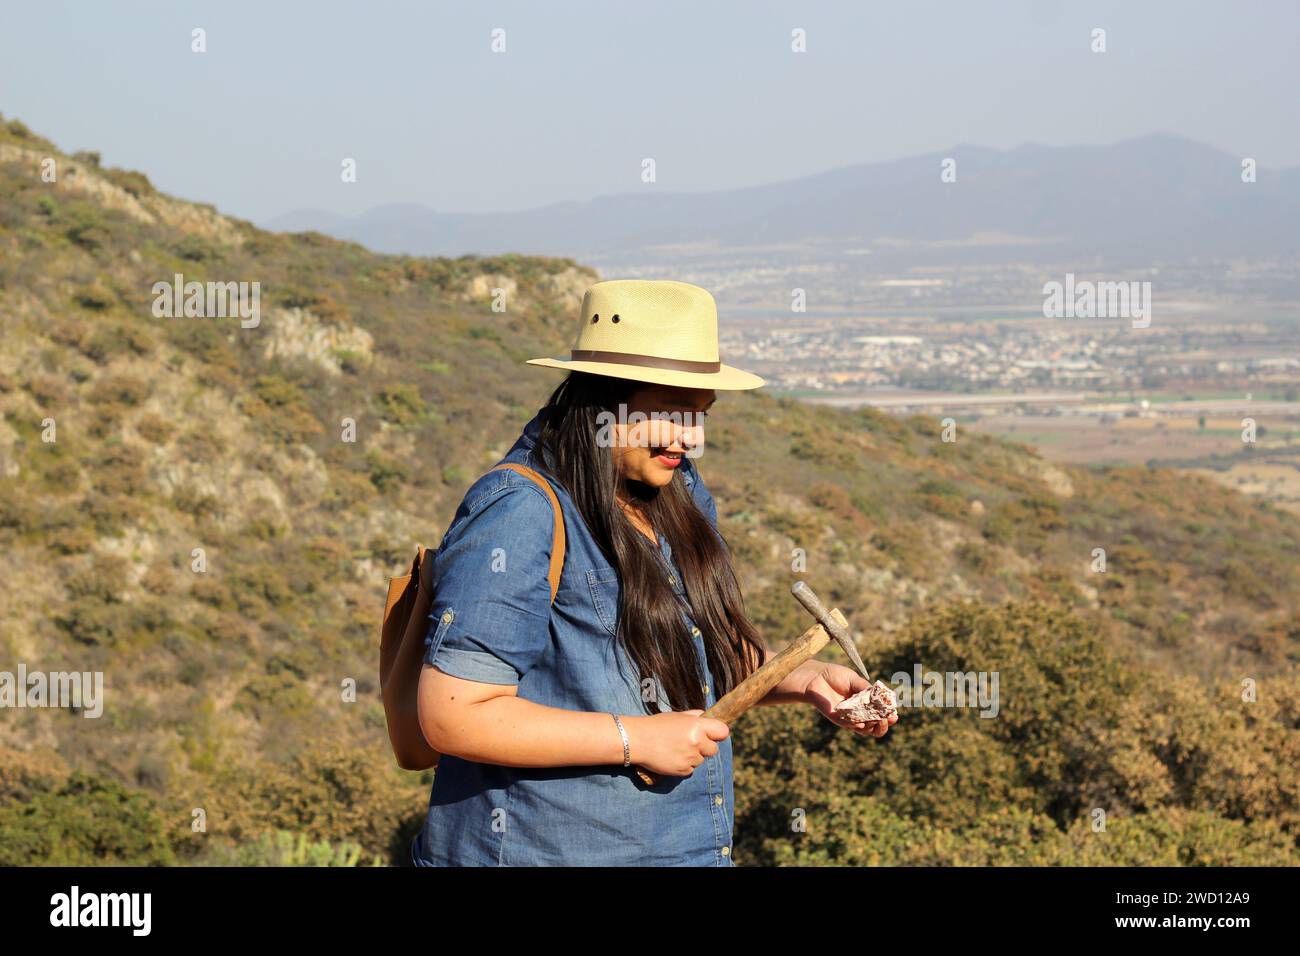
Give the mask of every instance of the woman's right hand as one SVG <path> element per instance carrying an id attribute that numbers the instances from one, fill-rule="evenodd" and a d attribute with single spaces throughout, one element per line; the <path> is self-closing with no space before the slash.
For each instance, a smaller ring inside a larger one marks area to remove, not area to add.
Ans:
<path id="1" fill-rule="evenodd" d="M 716 742 L 728 738 L 729 730 L 727 724 L 715 718 L 700 716 L 705 712 L 701 709 L 685 710 L 623 720 L 628 732 L 631 763 L 658 774 L 686 777 L 708 757 L 717 753 L 719 748 Z"/>

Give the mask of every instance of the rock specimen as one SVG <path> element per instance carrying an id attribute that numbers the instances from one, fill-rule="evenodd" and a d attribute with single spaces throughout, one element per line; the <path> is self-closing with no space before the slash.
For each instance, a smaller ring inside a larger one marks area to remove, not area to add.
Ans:
<path id="1" fill-rule="evenodd" d="M 877 680 L 872 686 L 846 699 L 834 707 L 834 713 L 854 721 L 871 722 L 889 718 L 897 712 L 897 699 L 893 690 L 881 681 Z"/>

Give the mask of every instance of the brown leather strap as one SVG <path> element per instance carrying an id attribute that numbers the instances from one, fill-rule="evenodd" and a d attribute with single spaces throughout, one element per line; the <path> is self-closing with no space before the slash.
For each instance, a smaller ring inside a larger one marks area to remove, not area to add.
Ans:
<path id="1" fill-rule="evenodd" d="M 601 350 L 587 350 L 571 349 L 570 361 L 592 361 L 700 373 L 715 373 L 721 370 L 721 361 L 700 361 L 676 359 L 652 355 Z"/>
<path id="2" fill-rule="evenodd" d="M 533 469 L 516 463 L 503 463 L 490 470 L 506 469 L 511 470 L 529 479 L 539 486 L 547 496 L 551 504 L 553 512 L 553 538 L 548 577 L 550 585 L 552 604 L 558 590 L 564 561 L 566 544 L 564 523 L 561 506 L 555 493 L 549 482 Z"/>

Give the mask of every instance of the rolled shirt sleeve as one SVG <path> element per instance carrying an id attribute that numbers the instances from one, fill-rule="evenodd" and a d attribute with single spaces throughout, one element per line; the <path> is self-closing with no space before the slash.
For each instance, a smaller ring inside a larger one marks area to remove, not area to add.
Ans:
<path id="1" fill-rule="evenodd" d="M 431 607 L 425 662 L 453 676 L 486 683 L 516 685 L 549 645 L 550 593 L 548 575 L 553 539 L 553 511 L 545 494 L 525 478 L 512 475 L 451 525 L 435 556 L 434 579 L 437 583 Z"/>

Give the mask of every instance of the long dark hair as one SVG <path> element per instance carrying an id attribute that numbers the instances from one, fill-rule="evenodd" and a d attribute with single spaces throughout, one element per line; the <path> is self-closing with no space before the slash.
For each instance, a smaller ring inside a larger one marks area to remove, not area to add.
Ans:
<path id="1" fill-rule="evenodd" d="M 598 415 L 603 411 L 617 413 L 618 405 L 646 383 L 572 371 L 551 394 L 543 413 L 537 447 L 543 459 L 537 464 L 568 491 L 604 556 L 618 572 L 621 590 L 617 637 L 643 678 L 654 676 L 675 710 L 705 709 L 705 699 L 692 637 L 680 612 L 679 600 L 669 583 L 670 570 L 661 553 L 628 519 L 615 498 L 618 475 L 608 447 L 598 442 Z M 762 639 L 745 614 L 743 600 L 728 550 L 678 473 L 660 489 L 629 481 L 650 524 L 668 540 L 689 598 L 688 612 L 701 631 L 715 695 L 720 698 L 744 679 L 762 660 Z M 647 713 L 662 712 L 645 701 Z"/>

